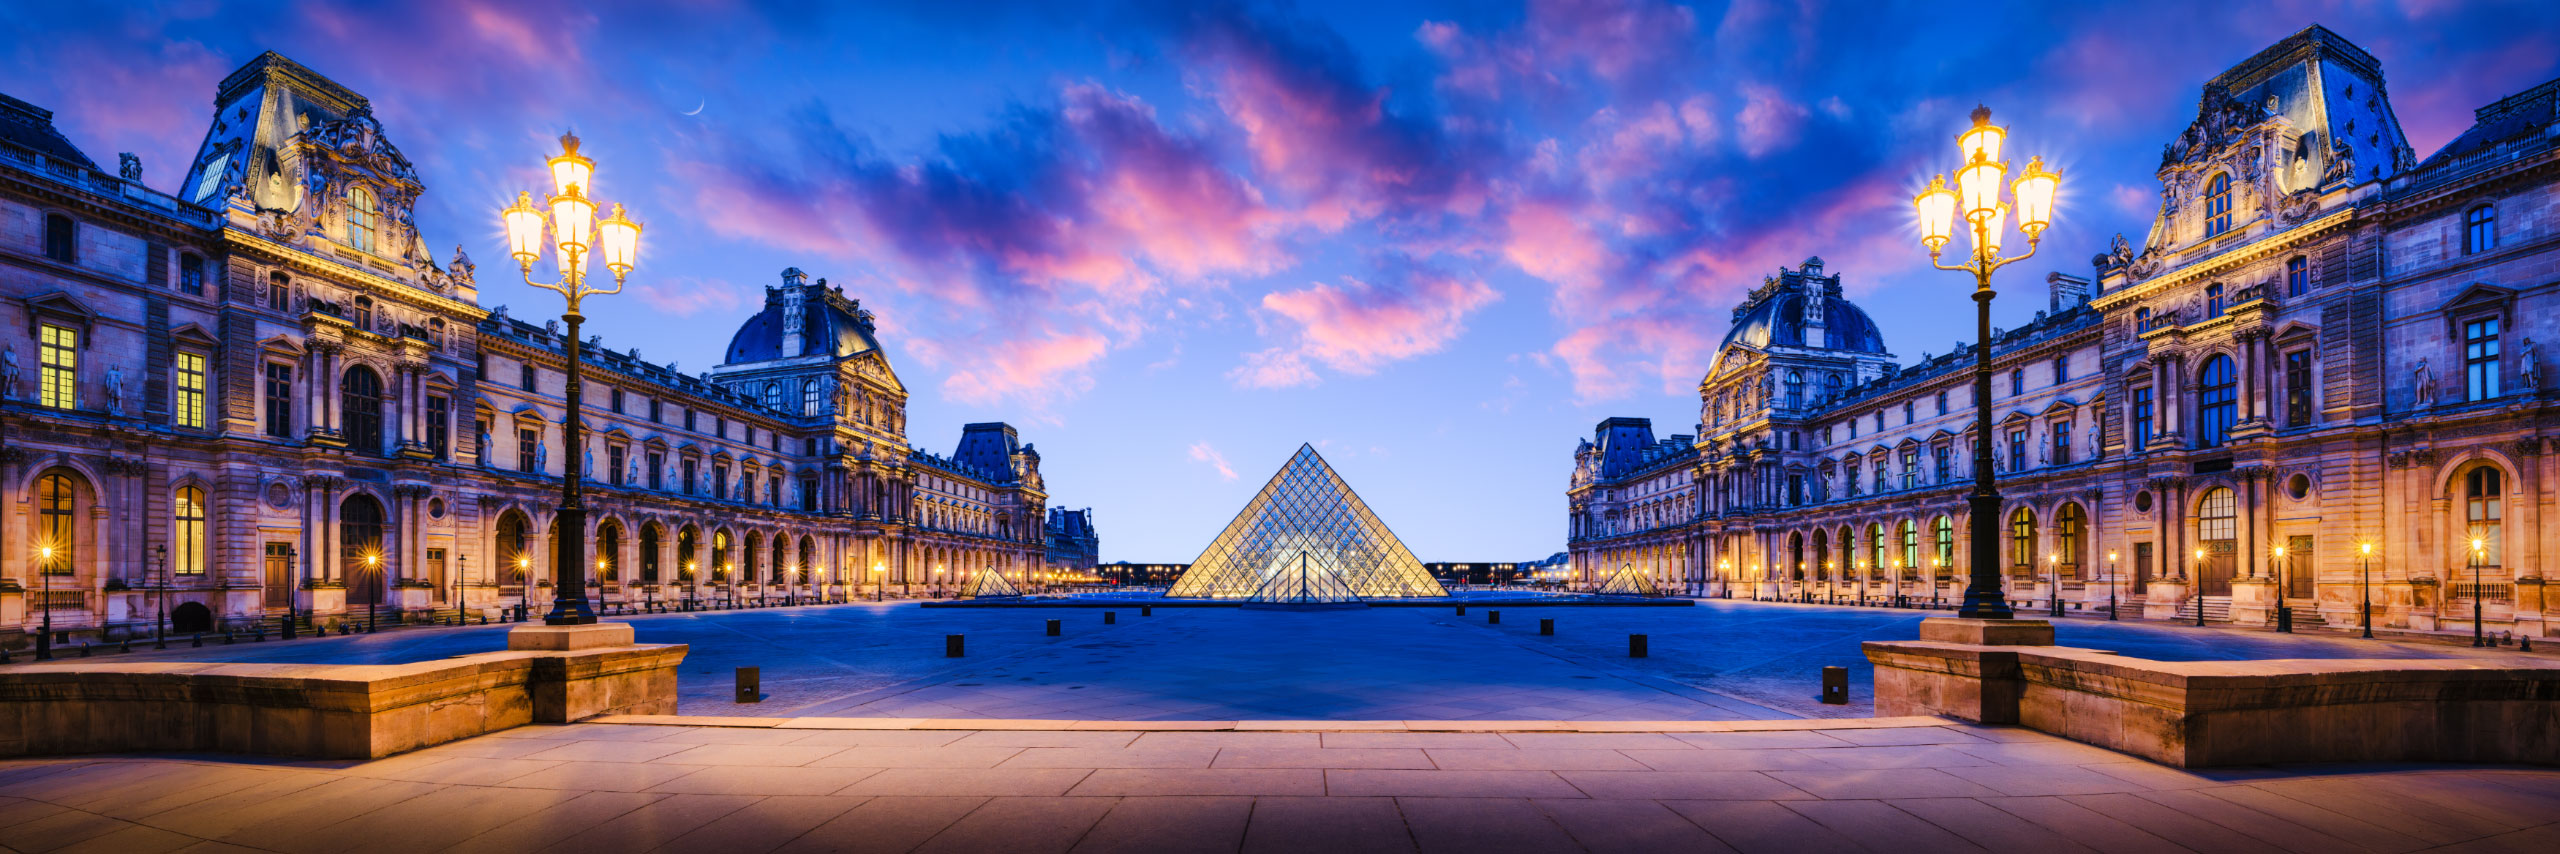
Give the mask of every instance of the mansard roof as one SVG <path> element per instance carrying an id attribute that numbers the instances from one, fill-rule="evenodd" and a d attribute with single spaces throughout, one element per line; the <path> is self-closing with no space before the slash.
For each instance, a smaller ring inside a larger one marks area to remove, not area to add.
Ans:
<path id="1" fill-rule="evenodd" d="M 2554 79 L 2477 109 L 2475 113 L 2475 124 L 2426 159 L 2420 166 L 2420 172 L 2441 172 L 2470 155 L 2511 143 L 2548 145 L 2555 119 L 2555 103 L 2560 100 L 2560 79 Z"/>
<path id="2" fill-rule="evenodd" d="M 90 158 L 56 129 L 52 122 L 53 112 L 0 93 L 0 143 L 7 143 L 95 171 L 98 167 Z"/>

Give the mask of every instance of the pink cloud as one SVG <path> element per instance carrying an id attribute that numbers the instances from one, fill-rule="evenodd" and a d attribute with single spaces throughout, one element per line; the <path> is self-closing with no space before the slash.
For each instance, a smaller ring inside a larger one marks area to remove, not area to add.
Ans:
<path id="1" fill-rule="evenodd" d="M 1533 0 L 1517 28 L 1480 37 L 1469 34 L 1453 22 L 1426 22 L 1416 31 L 1416 39 L 1446 62 L 1446 69 L 1436 82 L 1443 91 L 1489 100 L 1501 97 L 1507 85 L 1550 99 L 1563 94 L 1569 73 L 1586 73 L 1604 84 L 1624 88 L 1647 88 L 1699 55 L 1696 13 L 1684 6 L 1652 0 Z"/>
<path id="2" fill-rule="evenodd" d="M 1346 276 L 1340 285 L 1318 284 L 1303 289 L 1266 294 L 1260 303 L 1266 311 L 1292 322 L 1300 353 L 1346 374 L 1370 374 L 1383 364 L 1436 352 L 1463 332 L 1466 315 L 1498 299 L 1500 295 L 1480 281 L 1420 268 L 1397 270 L 1400 280 L 1394 287 L 1381 287 Z"/>
<path id="3" fill-rule="evenodd" d="M 679 317 L 690 317 L 708 310 L 720 317 L 734 316 L 745 304 L 744 289 L 725 281 L 677 278 L 663 281 L 644 280 L 630 284 L 628 292 L 660 314 Z"/>
<path id="4" fill-rule="evenodd" d="M 1054 331 L 996 336 L 976 343 L 943 381 L 943 392 L 960 401 L 981 404 L 1013 399 L 1042 405 L 1058 397 L 1080 393 L 1091 386 L 1090 369 L 1108 350 L 1107 341 L 1100 335 L 1089 331 Z"/>
<path id="5" fill-rule="evenodd" d="M 1766 85 L 1750 84 L 1743 87 L 1746 103 L 1736 117 L 1737 140 L 1744 155 L 1755 158 L 1792 144 L 1803 122 L 1809 113 L 1806 107 L 1788 100 L 1783 92 Z"/>
<path id="6" fill-rule="evenodd" d="M 1229 381 L 1242 388 L 1268 389 L 1303 386 L 1318 383 L 1320 379 L 1299 352 L 1281 347 L 1273 347 L 1261 351 L 1244 354 L 1242 362 L 1225 374 Z"/>
<path id="7" fill-rule="evenodd" d="M 1196 442 L 1188 447 L 1188 456 L 1192 461 L 1209 464 L 1222 480 L 1235 481 L 1238 477 L 1221 452 L 1205 439 Z"/>

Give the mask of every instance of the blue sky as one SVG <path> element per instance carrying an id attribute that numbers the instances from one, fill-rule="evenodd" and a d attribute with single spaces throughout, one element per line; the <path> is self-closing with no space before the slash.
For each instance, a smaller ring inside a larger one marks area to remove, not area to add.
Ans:
<path id="1" fill-rule="evenodd" d="M 1951 161 L 1952 137 L 1976 102 L 1993 106 L 2018 152 L 2063 167 L 2063 207 L 2039 263 L 2013 273 L 1995 323 L 2017 325 L 2045 305 L 2041 272 L 2079 272 L 2118 230 L 2138 236 L 2151 218 L 2159 147 L 2187 125 L 2205 79 L 2315 21 L 2380 58 L 2395 108 L 2422 158 L 2461 130 L 2476 107 L 2560 75 L 2560 6 L 2544 3 L 1666 3 L 1647 0 L 1463 3 L 820 4 L 663 0 L 658 2 L 198 3 L 0 6 L 0 90 L 56 111 L 58 126 L 101 163 L 136 151 L 152 185 L 171 190 L 203 136 L 216 82 L 262 50 L 276 49 L 364 94 L 428 184 L 417 221 L 440 258 L 458 242 L 483 261 L 482 302 L 534 317 L 558 303 L 503 277 L 496 208 L 533 186 L 560 130 L 574 127 L 599 163 L 597 192 L 649 226 L 632 295 L 596 302 L 588 325 L 613 345 L 703 371 L 786 266 L 831 279 L 880 314 L 884 341 L 911 390 L 911 439 L 947 454 L 967 421 L 1010 420 L 1042 451 L 1054 505 L 1095 508 L 1107 559 L 1188 561 L 1301 442 L 1313 442 L 1424 560 L 1529 560 L 1561 549 L 1570 450 L 1600 417 L 1649 415 L 1662 433 L 1690 432 L 1696 383 L 1741 294 L 1781 266 L 1822 255 L 1906 361 L 1948 349 L 1970 325 L 1963 283 L 1928 268 L 1910 233 L 1909 194 Z"/>

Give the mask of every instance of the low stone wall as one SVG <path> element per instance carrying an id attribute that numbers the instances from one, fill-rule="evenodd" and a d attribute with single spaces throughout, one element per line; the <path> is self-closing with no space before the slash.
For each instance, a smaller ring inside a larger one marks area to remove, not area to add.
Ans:
<path id="1" fill-rule="evenodd" d="M 143 751 L 211 751 L 338 759 L 377 758 L 530 723 L 566 722 L 606 714 L 674 714 L 678 667 L 688 649 L 681 645 L 635 645 L 570 651 L 506 651 L 398 665 L 343 665 L 152 662 L 105 664 L 49 663 L 0 668 L 0 757 Z"/>
<path id="2" fill-rule="evenodd" d="M 2086 649 L 2050 646 L 1990 646 L 1925 642 L 1866 642 L 1865 651 L 1874 666 L 1877 715 L 1942 715 L 1987 723 L 2015 724 L 2185 768 L 2304 761 L 2434 761 L 2560 764 L 2560 666 L 2518 655 L 2512 663 L 2476 659 L 2160 662 Z"/>

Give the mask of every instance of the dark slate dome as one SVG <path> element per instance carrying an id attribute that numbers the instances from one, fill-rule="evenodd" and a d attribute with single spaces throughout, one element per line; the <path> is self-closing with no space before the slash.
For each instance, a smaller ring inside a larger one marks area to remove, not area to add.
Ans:
<path id="1" fill-rule="evenodd" d="M 797 284 L 796 269 L 786 275 L 787 285 L 770 289 L 763 309 L 745 321 L 734 335 L 728 347 L 724 364 L 737 364 L 822 355 L 839 358 L 879 349 L 869 314 L 821 284 Z M 790 342 L 785 322 L 795 295 L 800 305 L 798 339 Z"/>
<path id="2" fill-rule="evenodd" d="M 1722 344 L 1728 346 L 1739 343 L 1763 349 L 1771 347 L 1807 347 L 1875 354 L 1887 354 L 1880 330 L 1864 311 L 1842 298 L 1826 294 L 1818 296 L 1801 291 L 1787 291 L 1773 295 L 1762 301 L 1737 320 Z M 1822 312 L 1825 321 L 1820 341 L 1807 342 L 1804 315 L 1805 299 L 1823 299 Z"/>

